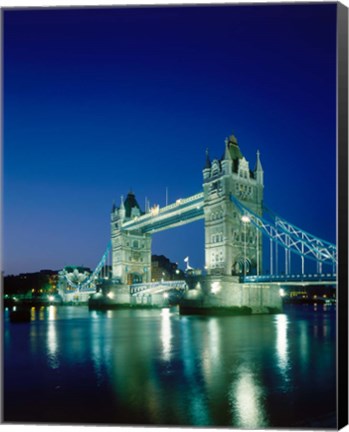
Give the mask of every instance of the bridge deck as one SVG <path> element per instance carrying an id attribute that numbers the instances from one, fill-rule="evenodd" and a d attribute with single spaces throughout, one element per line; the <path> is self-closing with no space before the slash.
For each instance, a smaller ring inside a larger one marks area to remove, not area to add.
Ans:
<path id="1" fill-rule="evenodd" d="M 281 275 L 258 275 L 241 277 L 241 282 L 246 283 L 264 283 L 268 284 L 273 283 L 287 285 L 322 285 L 337 284 L 337 278 L 336 274 L 325 273 L 327 274 L 303 274 Z"/>
<path id="2" fill-rule="evenodd" d="M 148 294 L 154 294 L 171 290 L 175 290 L 174 289 L 183 291 L 188 288 L 186 282 L 182 280 L 177 281 L 166 281 L 160 282 L 142 283 L 130 285 L 130 293 L 132 296 Z"/>
<path id="3" fill-rule="evenodd" d="M 144 215 L 123 223 L 122 229 L 129 230 L 140 230 L 145 233 L 151 232 L 152 233 L 158 232 L 162 230 L 172 228 L 180 225 L 198 220 L 204 218 L 203 203 L 203 193 L 199 193 L 197 194 L 185 199 L 177 200 L 176 203 L 160 208 L 153 209 L 148 213 Z"/>

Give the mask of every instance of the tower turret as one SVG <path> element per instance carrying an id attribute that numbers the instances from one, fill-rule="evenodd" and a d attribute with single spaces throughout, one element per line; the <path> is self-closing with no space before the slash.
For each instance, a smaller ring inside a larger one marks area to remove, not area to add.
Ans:
<path id="1" fill-rule="evenodd" d="M 232 160 L 232 169 L 235 174 L 238 170 L 239 164 L 239 162 L 243 157 L 238 144 L 238 141 L 234 134 L 233 134 L 229 136 L 227 146 L 228 149 Z"/>
<path id="2" fill-rule="evenodd" d="M 259 184 L 260 183 L 262 186 L 264 182 L 264 174 L 262 166 L 260 160 L 260 153 L 258 149 L 257 152 L 257 156 L 256 165 L 254 170 L 255 178 Z"/>
<path id="3" fill-rule="evenodd" d="M 121 196 L 121 203 L 119 211 L 119 216 L 121 220 L 124 220 L 125 219 L 125 215 L 126 213 L 124 203 L 123 196 Z"/>
<path id="4" fill-rule="evenodd" d="M 140 216 L 143 212 L 142 212 L 138 203 L 134 193 L 131 189 L 128 194 L 124 203 L 125 215 L 126 218 L 128 219 L 132 218 L 136 216 Z"/>
<path id="5" fill-rule="evenodd" d="M 205 166 L 203 170 L 203 175 L 205 181 L 210 175 L 211 166 L 211 162 L 210 160 L 208 148 L 206 150 L 206 157 Z"/>
<path id="6" fill-rule="evenodd" d="M 222 170 L 224 174 L 229 175 L 232 173 L 232 159 L 231 154 L 229 148 L 229 142 L 228 138 L 226 138 L 225 143 L 225 150 L 223 158 L 221 162 Z"/>

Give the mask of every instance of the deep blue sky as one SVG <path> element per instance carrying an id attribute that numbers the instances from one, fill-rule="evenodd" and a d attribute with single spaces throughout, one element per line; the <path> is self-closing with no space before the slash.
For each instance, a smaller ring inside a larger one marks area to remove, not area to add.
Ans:
<path id="1" fill-rule="evenodd" d="M 68 264 L 96 266 L 110 238 L 110 211 L 114 200 L 119 204 L 121 195 L 133 189 L 141 206 L 147 196 L 151 203 L 165 204 L 165 191 L 168 186 L 169 202 L 201 191 L 206 147 L 213 157 L 221 157 L 224 150 L 224 138 L 234 131 L 243 153 L 254 169 L 257 148 L 260 152 L 265 175 L 265 203 L 291 222 L 322 238 L 335 242 L 336 220 L 336 4 L 314 4 L 205 7 L 128 8 L 21 10 L 4 11 L 3 64 L 4 75 L 3 204 L 3 267 L 6 274 L 35 271 L 46 268 L 59 269 Z M 188 255 L 192 266 L 204 266 L 203 221 L 153 236 L 153 253 L 165 255 L 183 267 L 183 258 Z"/>

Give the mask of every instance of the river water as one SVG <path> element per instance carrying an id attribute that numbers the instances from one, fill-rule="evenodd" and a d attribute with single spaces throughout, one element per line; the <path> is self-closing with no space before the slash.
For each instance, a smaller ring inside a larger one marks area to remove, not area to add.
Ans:
<path id="1" fill-rule="evenodd" d="M 335 428 L 336 394 L 336 330 L 335 307 L 306 305 L 286 307 L 283 314 L 227 317 L 208 317 L 180 316 L 176 309 L 151 310 L 127 309 L 102 312 L 90 311 L 84 306 L 55 306 L 33 309 L 31 323 L 9 323 L 9 310 L 5 311 L 3 334 L 4 352 L 3 356 L 4 376 L 3 384 L 4 422 L 104 424 L 132 425 L 223 426 L 238 428 Z"/>

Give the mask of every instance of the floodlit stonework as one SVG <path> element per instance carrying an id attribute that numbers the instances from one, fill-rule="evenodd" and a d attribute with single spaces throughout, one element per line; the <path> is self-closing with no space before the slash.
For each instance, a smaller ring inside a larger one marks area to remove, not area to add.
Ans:
<path id="1" fill-rule="evenodd" d="M 129 284 L 144 282 L 150 282 L 151 278 L 151 236 L 138 230 L 129 231 L 123 229 L 123 223 L 130 220 L 135 219 L 143 214 L 140 208 L 133 192 L 129 192 L 125 201 L 121 200 L 120 208 L 113 207 L 111 215 L 111 229 L 112 251 L 112 277 L 124 284 Z"/>
<path id="2" fill-rule="evenodd" d="M 215 159 L 211 162 L 207 151 L 206 162 L 203 174 L 205 233 L 205 254 L 206 268 L 209 275 L 229 275 L 256 274 L 261 272 L 262 258 L 262 237 L 254 226 L 250 222 L 248 218 L 241 216 L 230 199 L 230 195 L 234 195 L 244 204 L 257 214 L 262 216 L 263 190 L 263 172 L 258 151 L 255 169 L 251 171 L 248 162 L 241 153 L 236 138 L 232 134 L 226 141 L 224 156 L 221 160 Z"/>
<path id="3" fill-rule="evenodd" d="M 224 154 L 221 159 L 211 159 L 206 151 L 206 164 L 203 170 L 203 191 L 191 197 L 179 200 L 163 208 L 158 207 L 142 212 L 133 192 L 128 193 L 126 200 L 122 199 L 120 207 L 113 206 L 111 214 L 112 270 L 113 284 L 117 283 L 113 294 L 116 303 L 125 303 L 126 297 L 118 299 L 118 293 L 128 285 L 134 285 L 130 288 L 137 291 L 130 296 L 130 304 L 146 303 L 153 306 L 157 305 L 161 307 L 164 303 L 164 294 L 169 287 L 152 287 L 151 264 L 151 235 L 159 231 L 174 227 L 203 218 L 205 222 L 205 263 L 206 275 L 197 276 L 188 274 L 188 284 L 194 276 L 195 286 L 189 286 L 180 304 L 181 312 L 195 313 L 199 310 L 209 313 L 213 309 L 229 309 L 239 313 L 263 313 L 281 310 L 281 302 L 278 287 L 266 284 L 262 285 L 243 284 L 239 276 L 256 275 L 262 274 L 262 236 L 247 215 L 241 213 L 232 201 L 231 196 L 236 197 L 240 202 L 257 215 L 262 216 L 263 205 L 264 174 L 258 151 L 255 167 L 252 171 L 248 162 L 241 152 L 236 137 L 232 134 L 225 142 Z"/>

